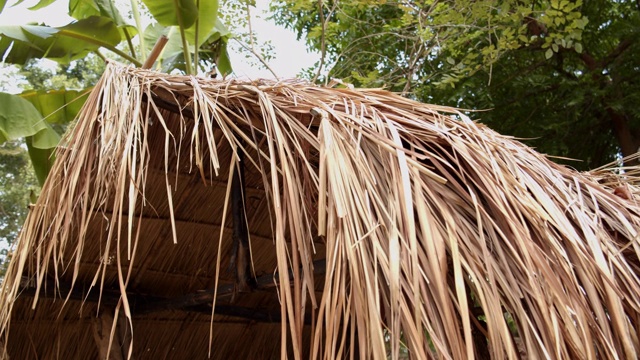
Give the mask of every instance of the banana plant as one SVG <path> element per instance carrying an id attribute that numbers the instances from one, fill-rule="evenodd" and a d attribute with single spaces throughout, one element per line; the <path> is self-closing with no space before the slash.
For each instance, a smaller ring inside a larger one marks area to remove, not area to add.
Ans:
<path id="1" fill-rule="evenodd" d="M 128 23 L 121 15 L 114 0 L 69 0 L 68 14 L 75 20 L 61 27 L 53 27 L 42 24 L 28 24 L 16 26 L 0 26 L 0 58 L 9 63 L 21 65 L 32 59 L 49 59 L 64 64 L 83 57 L 92 52 L 104 58 L 103 51 L 110 52 L 120 60 L 138 66 L 142 64 L 158 38 L 163 35 L 168 36 L 170 40 L 158 59 L 156 69 L 166 72 L 178 70 L 188 74 L 195 74 L 207 67 L 215 66 L 218 73 L 226 75 L 232 71 L 226 46 L 231 35 L 218 17 L 219 0 L 130 0 L 133 23 Z M 49 124 L 56 123 L 65 123 L 72 120 L 86 98 L 86 91 L 73 91 L 62 89 L 57 91 L 39 92 L 30 91 L 17 95 L 0 93 L 0 144 L 9 140 L 24 139 L 39 181 L 44 182 L 53 162 L 53 150 L 61 138 Z M 144 7 L 151 14 L 153 23 L 143 29 L 140 13 Z M 60 0 L 41 0 L 29 9 L 36 10 L 46 7 Z M 7 0 L 0 0 L 0 13 L 5 8 Z M 18 0 L 15 6 L 24 0 Z"/>

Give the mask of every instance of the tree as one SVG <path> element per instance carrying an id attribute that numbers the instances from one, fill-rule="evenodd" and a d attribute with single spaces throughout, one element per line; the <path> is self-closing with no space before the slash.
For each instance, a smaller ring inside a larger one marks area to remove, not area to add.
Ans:
<path id="1" fill-rule="evenodd" d="M 0 280 L 3 278 L 7 263 L 8 250 L 11 246 L 17 237 L 20 227 L 24 221 L 28 210 L 28 205 L 38 190 L 38 184 L 30 164 L 28 155 L 24 148 L 17 142 L 7 142 L 0 146 Z"/>
<path id="2" fill-rule="evenodd" d="M 383 86 L 423 101 L 477 110 L 491 110 L 473 115 L 498 131 L 523 138 L 543 153 L 583 160 L 569 163 L 579 169 L 598 167 L 619 157 L 634 154 L 640 146 L 640 114 L 636 105 L 640 96 L 640 44 L 638 40 L 640 29 L 640 6 L 636 1 L 597 0 L 582 1 L 554 0 L 547 1 L 493 0 L 404 1 L 372 0 L 348 1 L 306 1 L 278 0 L 273 3 L 275 21 L 296 30 L 300 37 L 306 36 L 308 45 L 325 53 L 324 63 L 329 64 L 328 76 L 341 78 L 358 86 Z"/>
<path id="3" fill-rule="evenodd" d="M 42 60 L 32 59 L 20 67 L 20 73 L 26 82 L 22 87 L 25 91 L 60 90 L 58 89 L 77 90 L 83 90 L 93 87 L 98 80 L 104 70 L 105 65 L 104 60 L 90 53 L 87 57 L 76 60 L 68 64 L 53 64 L 56 66 L 41 66 Z"/>

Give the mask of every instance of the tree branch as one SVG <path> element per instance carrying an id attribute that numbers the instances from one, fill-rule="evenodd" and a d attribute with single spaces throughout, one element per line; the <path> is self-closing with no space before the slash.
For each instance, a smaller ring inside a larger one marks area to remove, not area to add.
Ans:
<path id="1" fill-rule="evenodd" d="M 324 5 L 323 0 L 318 0 L 318 7 L 320 19 L 322 25 L 321 42 L 321 58 L 320 63 L 314 76 L 311 82 L 315 83 L 320 75 L 322 69 L 324 65 L 326 58 L 326 31 L 327 25 L 333 14 L 337 6 L 337 0 L 333 5 L 326 18 L 324 17 L 324 13 L 323 9 Z"/>
<path id="2" fill-rule="evenodd" d="M 589 71 L 593 71 L 597 69 L 598 67 L 598 63 L 596 59 L 590 54 L 585 51 L 584 51 L 580 54 L 580 58 L 583 62 Z"/>
<path id="3" fill-rule="evenodd" d="M 212 303 L 215 293 L 218 298 L 233 295 L 235 288 L 235 284 L 219 285 L 217 289 L 209 289 L 186 295 L 177 298 L 165 299 L 158 301 L 148 303 L 140 307 L 136 308 L 136 314 L 141 314 L 173 309 L 173 310 L 205 304 Z M 279 274 L 266 274 L 255 278 L 255 288 L 259 290 L 266 290 L 277 286 L 276 280 Z M 322 260 L 314 261 L 313 265 L 314 269 L 314 274 L 321 275 L 325 273 L 326 269 L 326 262 L 323 258 Z"/>
<path id="4" fill-rule="evenodd" d="M 600 67 L 605 68 L 614 61 L 632 45 L 636 38 L 628 38 L 620 42 L 616 48 L 600 62 Z"/>
<path id="5" fill-rule="evenodd" d="M 252 27 L 250 8 L 249 1 L 246 4 L 247 21 L 249 32 L 249 45 L 245 44 L 242 42 L 234 38 L 234 39 L 239 45 L 252 54 L 258 59 L 277 80 L 279 80 L 279 76 L 275 72 L 260 53 L 255 50 L 255 45 L 253 32 Z"/>
<path id="6" fill-rule="evenodd" d="M 278 81 L 280 79 L 276 73 L 262 56 L 251 47 L 237 39 L 233 38 L 231 39 L 235 41 L 238 43 L 238 44 L 257 58 Z"/>

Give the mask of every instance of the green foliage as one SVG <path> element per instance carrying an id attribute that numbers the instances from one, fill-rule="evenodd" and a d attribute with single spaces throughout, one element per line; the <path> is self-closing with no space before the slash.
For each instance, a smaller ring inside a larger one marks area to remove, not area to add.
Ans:
<path id="1" fill-rule="evenodd" d="M 51 4 L 56 0 L 40 0 L 37 4 L 29 8 L 31 10 L 38 10 L 50 5 Z"/>
<path id="2" fill-rule="evenodd" d="M 200 0 L 198 4 L 196 23 L 192 26 L 187 28 L 185 32 L 189 43 L 199 47 L 208 41 L 217 41 L 222 37 L 229 35 L 225 26 L 219 21 L 218 14 L 219 1 L 204 0 Z M 196 42 L 196 34 L 198 38 Z"/>
<path id="3" fill-rule="evenodd" d="M 53 160 L 50 156 L 54 147 L 58 144 L 60 137 L 51 127 L 48 123 L 42 120 L 42 116 L 34 106 L 28 101 L 20 97 L 2 93 L 0 93 L 0 143 L 25 138 L 30 149 L 30 154 L 37 155 L 34 162 L 34 167 L 39 180 L 41 184 L 43 183 Z"/>
<path id="4" fill-rule="evenodd" d="M 107 0 L 69 0 L 69 16 L 79 20 L 94 16 L 98 16 L 111 19 L 119 28 L 128 25 L 124 20 L 118 10 L 114 2 Z"/>
<path id="5" fill-rule="evenodd" d="M 194 0 L 173 0 L 165 1 L 143 0 L 150 12 L 160 25 L 167 26 L 173 26 L 178 25 L 187 28 L 191 27 L 195 22 L 198 15 L 198 9 Z"/>
<path id="6" fill-rule="evenodd" d="M 38 65 L 38 61 L 30 61 L 22 67 L 21 76 L 28 82 L 25 88 L 38 90 L 27 90 L 18 96 L 0 92 L 0 143 L 24 138 L 29 150 L 28 154 L 32 156 L 33 164 L 38 180 L 43 183 L 53 162 L 53 149 L 57 144 L 60 138 L 59 133 L 63 133 L 67 125 L 77 114 L 87 96 L 86 91 L 70 90 L 65 89 L 82 89 L 93 86 L 104 66 L 97 58 L 91 56 L 67 65 L 57 66 L 57 71 L 49 70 Z"/>
<path id="7" fill-rule="evenodd" d="M 39 190 L 38 184 L 31 168 L 29 157 L 25 149 L 16 141 L 10 141 L 0 145 L 0 281 L 6 270 L 8 251 L 16 238 L 27 213 L 29 204 L 31 199 Z"/>
<path id="8" fill-rule="evenodd" d="M 88 96 L 88 92 L 84 91 L 68 90 L 63 89 L 59 90 L 54 90 L 26 91 L 19 96 L 30 102 L 35 108 L 49 124 L 67 124 L 74 120 Z"/>
<path id="9" fill-rule="evenodd" d="M 25 90 L 39 91 L 48 90 L 74 90 L 78 91 L 92 87 L 97 81 L 104 70 L 105 65 L 103 60 L 93 54 L 89 54 L 88 56 L 68 64 L 53 64 L 44 60 L 30 60 L 20 68 L 20 73 L 28 83 L 21 87 Z M 24 93 L 20 95 L 25 98 L 28 96 Z M 67 97 L 68 101 L 74 99 Z"/>
<path id="10" fill-rule="evenodd" d="M 500 132 L 521 137 L 542 152 L 579 159 L 584 162 L 570 162 L 572 166 L 582 169 L 601 165 L 615 159 L 619 154 L 630 155 L 640 147 L 640 119 L 636 105 L 640 92 L 639 53 L 640 10 L 634 1 L 594 0 L 588 2 L 561 0 L 527 2 L 510 0 L 387 1 L 383 0 L 321 1 L 278 0 L 272 3 L 276 22 L 295 30 L 300 37 L 306 36 L 308 46 L 319 51 L 325 48 L 330 77 L 337 77 L 361 87 L 382 86 L 422 101 L 487 111 L 473 115 Z"/>
<path id="11" fill-rule="evenodd" d="M 13 140 L 32 135 L 41 130 L 42 130 L 42 124 L 40 124 L 41 116 L 33 106 L 27 101 L 19 97 L 12 96 L 4 93 L 0 93 L 0 142 L 4 142 L 9 140 Z M 13 116 L 15 111 L 16 116 Z"/>
<path id="12" fill-rule="evenodd" d="M 121 41 L 121 36 L 119 30 L 111 19 L 97 16 L 92 16 L 59 28 L 44 26 L 29 25 L 17 26 L 0 26 L 0 55 L 4 57 L 6 62 L 17 64 L 23 64 L 34 58 L 46 58 L 63 63 L 68 63 L 73 60 L 81 58 L 92 52 L 104 47 L 122 55 L 130 60 L 137 61 L 115 48 Z"/>
<path id="13" fill-rule="evenodd" d="M 55 160 L 54 151 L 55 147 L 58 143 L 60 137 L 54 132 L 50 132 L 48 137 L 46 136 L 40 139 L 40 143 L 39 145 L 37 135 L 25 137 L 25 141 L 30 159 L 33 166 L 33 169 L 39 184 L 41 187 L 43 185 L 52 167 Z M 52 142 L 54 146 L 47 147 L 44 145 L 50 145 Z"/>
<path id="14" fill-rule="evenodd" d="M 263 15 L 255 11 L 256 2 L 253 0 L 222 0 L 220 8 L 220 16 L 223 22 L 228 25 L 230 32 L 234 34 L 233 39 L 233 51 L 244 55 L 245 61 L 253 67 L 266 69 L 265 63 L 274 58 L 274 47 L 271 40 L 261 40 L 259 36 L 265 34 L 256 34 L 251 25 L 251 18 L 255 19 Z"/>

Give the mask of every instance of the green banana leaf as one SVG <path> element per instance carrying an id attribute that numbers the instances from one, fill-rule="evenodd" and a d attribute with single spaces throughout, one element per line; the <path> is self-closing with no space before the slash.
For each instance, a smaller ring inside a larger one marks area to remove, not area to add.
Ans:
<path id="1" fill-rule="evenodd" d="M 63 63 L 68 63 L 102 47 L 118 52 L 115 46 L 120 43 L 122 39 L 118 28 L 111 19 L 98 16 L 93 16 L 58 28 L 39 25 L 0 26 L 0 57 L 5 57 L 6 63 L 23 64 L 28 60 L 34 58 L 48 58 Z"/>
<path id="2" fill-rule="evenodd" d="M 14 140 L 33 135 L 48 128 L 48 124 L 44 121 L 42 116 L 34 106 L 28 101 L 19 96 L 0 92 L 0 143 L 10 140 Z"/>
<path id="3" fill-rule="evenodd" d="M 125 39 L 127 35 L 132 39 L 137 33 L 137 28 L 134 26 L 127 23 L 121 15 L 116 6 L 115 2 L 110 0 L 69 0 L 69 15 L 76 19 L 80 20 L 88 18 L 92 16 L 99 16 L 111 19 L 116 25 L 121 32 L 121 38 Z"/>
<path id="4" fill-rule="evenodd" d="M 0 143 L 10 140 L 25 138 L 31 160 L 41 185 L 42 185 L 47 175 L 53 161 L 52 154 L 55 146 L 59 143 L 60 137 L 43 118 L 36 108 L 28 101 L 19 96 L 5 93 L 0 93 Z"/>
<path id="5" fill-rule="evenodd" d="M 219 0 L 200 0 L 198 6 L 197 18 L 198 42 L 197 47 L 199 47 L 207 41 L 211 36 L 220 31 L 217 27 L 218 19 L 218 14 Z M 185 35 L 190 44 L 196 44 L 196 28 L 195 24 L 185 30 Z"/>
<path id="6" fill-rule="evenodd" d="M 25 142 L 27 146 L 27 149 L 37 178 L 40 185 L 43 185 L 48 175 L 55 160 L 55 148 L 40 149 L 35 146 L 35 137 L 30 136 L 25 138 Z"/>
<path id="7" fill-rule="evenodd" d="M 143 2 L 157 22 L 164 26 L 169 26 L 180 25 L 185 29 L 190 27 L 194 24 L 198 14 L 198 9 L 194 0 L 164 0 L 160 1 L 156 0 L 143 0 Z"/>
<path id="8" fill-rule="evenodd" d="M 38 91 L 29 91 L 21 93 L 19 96 L 28 101 L 36 108 L 41 115 L 48 123 L 57 124 L 64 124 L 73 121 L 87 99 L 91 89 L 87 89 L 80 91 L 60 89 L 62 90 Z"/>
<path id="9" fill-rule="evenodd" d="M 29 10 L 36 10 L 41 9 L 48 6 L 57 0 L 40 0 L 37 4 L 29 8 Z"/>
<path id="10" fill-rule="evenodd" d="M 74 18 L 79 20 L 94 16 L 102 16 L 111 19 L 118 27 L 128 25 L 123 19 L 115 5 L 115 2 L 110 0 L 69 0 L 69 15 Z"/>

